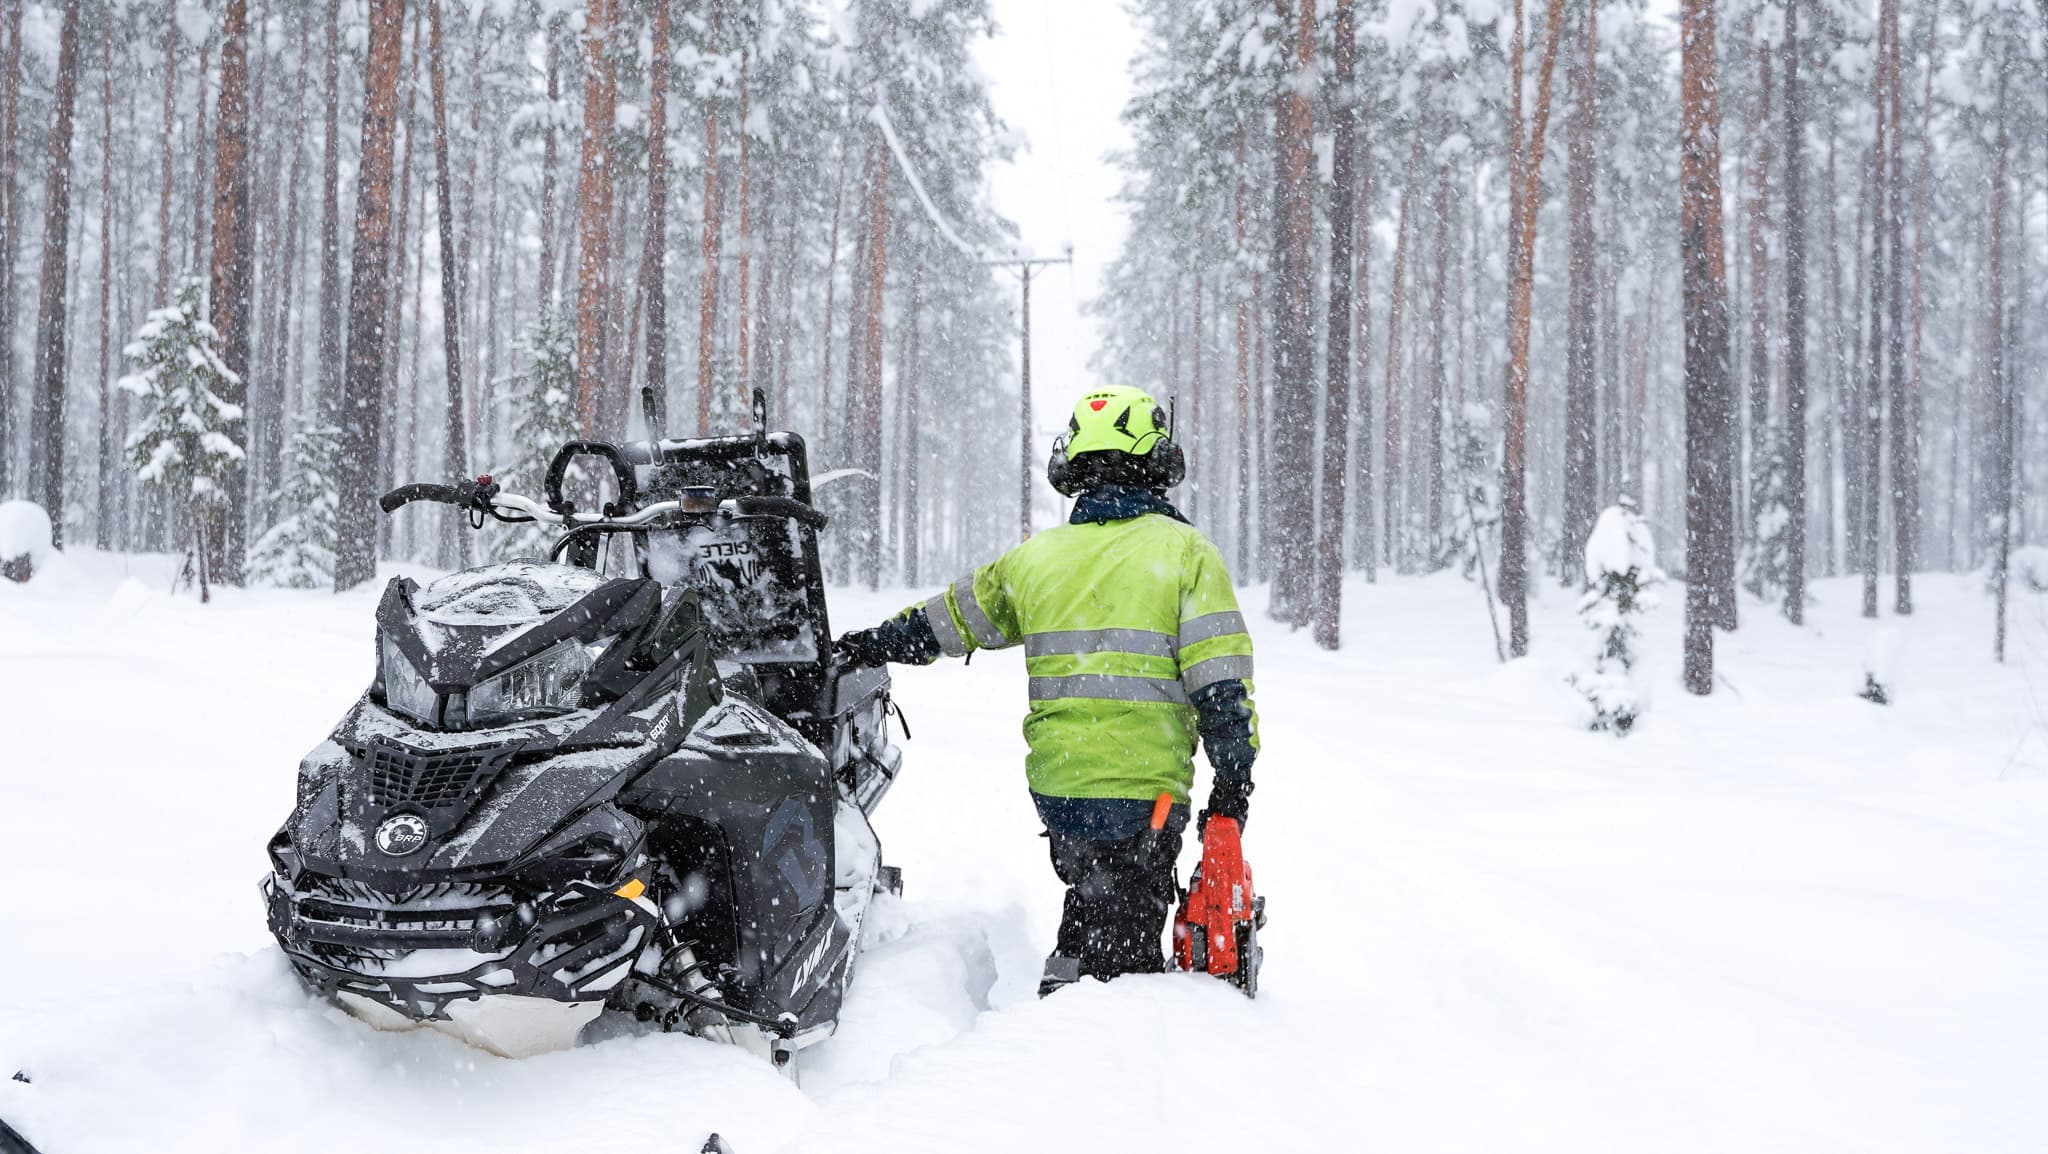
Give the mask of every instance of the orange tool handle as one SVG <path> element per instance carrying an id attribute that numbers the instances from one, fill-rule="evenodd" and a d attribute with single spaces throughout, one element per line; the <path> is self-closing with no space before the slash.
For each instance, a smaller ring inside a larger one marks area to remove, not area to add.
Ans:
<path id="1" fill-rule="evenodd" d="M 1161 792 L 1155 801 L 1148 828 L 1155 832 L 1163 830 L 1169 815 L 1173 800 L 1171 792 Z"/>

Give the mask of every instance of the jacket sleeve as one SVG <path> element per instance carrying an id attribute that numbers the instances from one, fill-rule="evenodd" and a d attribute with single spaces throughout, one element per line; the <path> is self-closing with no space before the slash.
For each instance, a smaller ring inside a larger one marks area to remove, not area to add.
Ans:
<path id="1" fill-rule="evenodd" d="M 905 614 L 922 613 L 942 655 L 960 658 L 978 649 L 1003 649 L 1019 644 L 1023 634 L 1006 590 L 1005 557 L 977 569 Z"/>
<path id="2" fill-rule="evenodd" d="M 1253 648 L 1224 561 L 1212 542 L 1198 537 L 1192 544 L 1182 588 L 1178 643 L 1178 654 L 1182 683 L 1197 711 L 1197 728 L 1211 765 L 1219 775 L 1247 779 L 1259 748 L 1256 711 L 1252 700 Z"/>

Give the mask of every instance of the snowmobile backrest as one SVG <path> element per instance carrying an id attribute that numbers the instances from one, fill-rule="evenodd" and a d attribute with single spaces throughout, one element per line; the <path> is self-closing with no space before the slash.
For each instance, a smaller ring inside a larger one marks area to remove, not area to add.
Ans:
<path id="1" fill-rule="evenodd" d="M 815 516 L 788 515 L 792 509 L 809 509 L 811 494 L 806 446 L 799 434 L 784 432 L 761 437 L 745 436 L 632 443 L 624 447 L 625 458 L 633 464 L 634 486 L 642 503 L 688 498 L 746 515 L 709 517 L 704 522 L 646 534 L 642 560 L 645 574 L 665 584 L 689 583 L 700 591 L 713 648 L 722 656 L 753 664 L 823 666 L 832 649 Z"/>

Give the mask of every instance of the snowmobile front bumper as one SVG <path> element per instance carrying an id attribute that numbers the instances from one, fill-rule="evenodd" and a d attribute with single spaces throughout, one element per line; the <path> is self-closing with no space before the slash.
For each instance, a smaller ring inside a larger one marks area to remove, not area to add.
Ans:
<path id="1" fill-rule="evenodd" d="M 660 922 L 659 910 L 635 882 L 615 891 L 581 880 L 549 895 L 523 896 L 503 887 L 455 883 L 433 884 L 407 895 L 388 895 L 340 878 L 301 877 L 301 888 L 275 872 L 262 883 L 271 930 L 301 978 L 325 995 L 375 1006 L 416 1023 L 451 1021 L 450 1006 L 487 997 L 509 996 L 563 1003 L 590 1003 L 593 1011 L 627 975 Z M 458 1018 L 478 1007 L 462 1006 Z"/>

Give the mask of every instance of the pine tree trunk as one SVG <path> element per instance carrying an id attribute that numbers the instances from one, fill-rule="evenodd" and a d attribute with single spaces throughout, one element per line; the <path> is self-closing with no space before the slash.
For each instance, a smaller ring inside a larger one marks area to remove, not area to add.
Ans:
<path id="1" fill-rule="evenodd" d="M 906 326 L 906 353 L 899 371 L 902 391 L 903 446 L 902 508 L 900 532 L 903 558 L 902 585 L 912 589 L 920 587 L 921 511 L 920 398 L 923 368 L 921 332 L 924 285 L 924 262 L 921 258 L 914 268 L 910 283 L 910 304 L 904 322 Z"/>
<path id="2" fill-rule="evenodd" d="M 834 299 L 836 287 L 836 268 L 840 247 L 840 231 L 844 189 L 851 143 L 848 137 L 842 133 L 838 170 L 834 190 L 833 214 L 825 273 L 825 298 L 821 330 L 822 350 L 818 416 L 821 446 L 829 452 L 831 447 L 832 388 L 831 384 L 834 322 Z"/>
<path id="3" fill-rule="evenodd" d="M 68 283 L 67 279 L 70 236 L 71 156 L 77 73 L 77 45 L 81 0 L 64 0 L 53 108 L 48 144 L 48 170 L 44 206 L 43 254 L 34 359 L 35 392 L 30 431 L 31 494 L 48 512 L 52 526 L 52 545 L 62 549 L 65 529 L 65 416 Z"/>
<path id="4" fill-rule="evenodd" d="M 207 130 L 208 108 L 207 101 L 211 55 L 215 37 L 212 27 L 200 44 L 195 85 L 195 130 L 190 147 L 193 157 L 192 212 L 190 266 L 196 276 L 207 267 L 210 202 L 204 191 L 210 188 L 207 163 L 212 154 L 212 144 Z M 202 7 L 211 10 L 211 0 L 201 0 Z"/>
<path id="5" fill-rule="evenodd" d="M 751 371 L 747 378 L 750 392 L 757 390 L 770 401 L 777 357 L 772 326 L 773 311 L 776 189 L 775 169 L 772 161 L 761 166 L 758 241 L 760 275 L 755 286 L 754 314 L 756 318 Z M 774 419 L 776 412 L 771 406 L 768 417 Z"/>
<path id="6" fill-rule="evenodd" d="M 1987 365 L 1987 392 L 1993 406 L 1990 472 L 1992 493 L 1988 531 L 1991 548 L 1990 580 L 1995 598 L 1993 652 L 1996 661 L 2004 663 L 2007 639 L 2009 564 L 2012 539 L 2012 484 L 2015 468 L 2014 391 L 2007 362 L 2004 254 L 2009 181 L 2007 168 L 2009 147 L 2007 86 L 2011 65 L 2011 50 L 2007 47 L 1999 83 L 1988 240 Z"/>
<path id="7" fill-rule="evenodd" d="M 1300 415 L 1291 437 L 1297 450 L 1284 454 L 1268 472 L 1275 539 L 1274 584 L 1269 613 L 1277 620 L 1298 626 L 1309 623 L 1314 592 L 1315 554 L 1315 455 L 1305 447 L 1312 442 L 1316 392 L 1313 316 L 1316 275 L 1313 232 L 1315 175 L 1312 162 L 1313 114 L 1305 84 L 1313 77 L 1316 42 L 1315 0 L 1275 0 L 1282 26 L 1286 31 L 1290 79 L 1279 92 L 1275 142 L 1280 276 L 1274 378 L 1276 411 Z"/>
<path id="8" fill-rule="evenodd" d="M 18 114 L 21 95 L 21 49 L 24 0 L 7 0 L 4 16 L 6 44 L 0 55 L 0 100 L 4 100 L 4 109 L 0 109 L 0 285 L 10 286 L 9 291 L 0 291 L 0 499 L 15 495 L 13 463 L 16 438 L 16 366 L 14 352 L 16 273 L 21 215 L 19 176 Z"/>
<path id="9" fill-rule="evenodd" d="M 795 217 L 801 210 L 803 203 L 795 198 L 784 198 L 782 210 L 785 227 L 791 236 L 781 247 L 781 274 L 778 279 L 779 311 L 776 345 L 777 359 L 774 390 L 770 398 L 770 411 L 773 420 L 787 424 L 792 421 L 792 399 L 789 392 L 789 374 L 794 355 L 793 325 L 796 281 L 800 257 L 805 249 L 799 244 Z"/>
<path id="10" fill-rule="evenodd" d="M 209 316 L 220 336 L 223 360 L 234 377 L 223 389 L 223 400 L 247 409 L 253 311 L 254 228 L 250 206 L 252 158 L 249 147 L 248 0 L 226 0 L 220 29 L 221 65 L 215 136 Z M 218 584 L 240 585 L 246 548 L 247 468 L 238 460 L 225 475 L 226 494 L 208 538 L 216 552 L 207 566 Z"/>
<path id="11" fill-rule="evenodd" d="M 697 356 L 697 436 L 708 436 L 711 432 L 719 286 L 723 214 L 719 167 L 719 110 L 716 98 L 705 100 L 703 164 L 704 170 L 703 215 L 701 239 L 700 306 Z M 722 4 L 713 3 L 711 19 L 714 38 L 719 28 Z"/>
<path id="12" fill-rule="evenodd" d="M 537 291 L 537 317 L 544 328 L 551 322 L 555 303 L 554 292 L 555 281 L 558 204 L 558 136 L 556 121 L 560 108 L 560 48 L 558 42 L 560 23 L 559 17 L 548 19 L 545 36 L 547 119 L 544 131 L 538 230 L 539 234 L 539 263 Z"/>
<path id="13" fill-rule="evenodd" d="M 1711 694 L 1714 681 L 1713 629 L 1717 619 L 1716 553 L 1729 545 L 1724 527 L 1731 519 L 1727 445 L 1732 441 L 1733 412 L 1720 178 L 1719 110 L 1715 60 L 1713 0 L 1683 0 L 1681 15 L 1681 248 L 1685 338 L 1687 579 L 1683 679 L 1687 691 L 1697 695 Z"/>
<path id="14" fill-rule="evenodd" d="M 862 337 L 855 363 L 858 370 L 855 382 L 850 382 L 848 436 L 856 441 L 855 464 L 871 476 L 864 486 L 856 540 L 862 580 L 871 589 L 878 587 L 880 574 L 881 479 L 881 432 L 886 278 L 890 224 L 888 188 L 892 170 L 892 156 L 879 131 L 870 132 L 872 155 L 870 166 L 873 177 L 868 192 L 867 221 L 863 229 L 868 251 L 862 262 L 866 283 L 861 294 Z"/>
<path id="15" fill-rule="evenodd" d="M 1526 459 L 1527 397 L 1537 215 L 1542 199 L 1542 169 L 1555 66 L 1564 18 L 1564 0 L 1550 0 L 1546 14 L 1546 34 L 1527 143 L 1523 144 L 1521 112 L 1521 5 L 1517 0 L 1515 89 L 1511 162 L 1510 258 L 1511 270 L 1507 371 L 1503 406 L 1505 417 L 1500 593 L 1510 615 L 1510 654 L 1520 658 L 1528 653 Z"/>
<path id="16" fill-rule="evenodd" d="M 1910 501 L 1910 526 L 1902 522 L 1901 557 L 1908 557 L 1913 564 L 1900 564 L 1901 573 L 1910 573 L 1920 558 L 1921 513 L 1918 470 L 1923 421 L 1924 385 L 1925 274 L 1932 147 L 1933 83 L 1937 68 L 1937 23 L 1931 11 L 1923 19 L 1926 35 L 1922 114 L 1915 188 L 1915 200 L 1910 407 L 1905 422 L 1912 448 L 1914 471 Z"/>
<path id="17" fill-rule="evenodd" d="M 460 280 L 452 198 L 446 106 L 446 65 L 440 0 L 424 0 L 428 14 L 430 94 L 432 106 L 437 218 L 441 271 L 439 294 L 442 306 L 444 367 L 446 376 L 443 475 L 451 480 L 469 477 L 460 333 Z M 442 516 L 442 557 L 456 557 L 459 567 L 467 570 L 472 562 L 471 541 L 460 516 Z"/>
<path id="18" fill-rule="evenodd" d="M 1369 228 L 1358 228 L 1354 245 L 1357 266 L 1352 278 L 1358 302 L 1354 310 L 1353 350 L 1356 363 L 1352 406 L 1352 507 L 1355 520 L 1353 551 L 1368 583 L 1377 581 L 1378 547 L 1375 530 L 1373 447 L 1375 430 L 1372 407 L 1370 347 L 1372 334 L 1370 301 L 1372 237 Z M 1373 112 L 1369 107 L 1361 123 L 1366 127 L 1359 140 L 1360 200 L 1355 216 L 1367 222 L 1371 221 L 1372 175 L 1370 140 Z"/>
<path id="19" fill-rule="evenodd" d="M 1747 478 L 1741 494 L 1748 504 L 1748 514 L 1740 529 L 1744 543 L 1753 547 L 1756 542 L 1756 518 L 1759 514 L 1770 410 L 1769 186 L 1772 148 L 1771 114 L 1773 75 L 1771 52 L 1753 46 L 1757 62 L 1758 90 L 1750 96 L 1752 113 L 1745 126 L 1745 143 L 1750 151 L 1748 225 L 1749 294 L 1750 316 L 1747 446 L 1748 470 L 1737 474 Z"/>
<path id="20" fill-rule="evenodd" d="M 734 308 L 737 324 L 737 370 L 735 383 L 741 411 L 750 411 L 748 384 L 751 378 L 751 334 L 748 301 L 750 286 L 752 232 L 748 113 L 748 54 L 743 48 L 739 71 L 738 118 L 736 123 L 739 206 L 737 244 L 737 289 Z"/>
<path id="21" fill-rule="evenodd" d="M 1349 417 L 1353 288 L 1352 246 L 1357 232 L 1353 169 L 1358 99 L 1355 62 L 1354 0 L 1336 0 L 1334 19 L 1334 89 L 1329 93 L 1332 119 L 1332 181 L 1328 216 L 1330 224 L 1329 260 L 1330 280 L 1326 337 L 1323 450 L 1320 464 L 1322 487 L 1314 610 L 1314 638 L 1320 647 L 1331 650 L 1339 648 L 1345 551 L 1345 492 L 1349 474 Z"/>
<path id="22" fill-rule="evenodd" d="M 1390 288 L 1386 342 L 1382 460 L 1382 534 L 1385 562 L 1399 572 L 1407 571 L 1408 543 L 1404 516 L 1402 455 L 1404 374 L 1403 367 L 1407 256 L 1415 185 L 1430 121 L 1427 117 L 1414 125 L 1410 155 L 1404 172 Z"/>
<path id="23" fill-rule="evenodd" d="M 1891 460 L 1890 484 L 1894 526 L 1895 614 L 1912 614 L 1911 575 L 1917 561 L 1918 513 L 1918 437 L 1910 419 L 1911 403 L 1907 373 L 1904 315 L 1906 279 L 1904 272 L 1905 199 L 1902 44 L 1898 0 L 1883 0 L 1882 10 L 1889 41 L 1887 66 L 1890 138 L 1886 180 L 1887 194 L 1884 233 L 1888 246 L 1886 342 Z"/>
<path id="24" fill-rule="evenodd" d="M 392 247 L 392 182 L 405 0 L 369 0 L 365 100 L 361 136 L 361 158 L 352 249 L 348 338 L 341 410 L 341 468 L 335 573 L 336 591 L 346 591 L 375 577 L 375 463 L 379 458 L 382 417 L 379 400 L 387 353 L 386 324 Z"/>
<path id="25" fill-rule="evenodd" d="M 111 367 L 111 312 L 113 230 L 112 225 L 113 88 L 112 69 L 113 28 L 102 31 L 102 101 L 103 129 L 100 237 L 98 396 L 95 544 L 102 551 L 112 549 L 115 483 Z"/>
<path id="26" fill-rule="evenodd" d="M 641 277 L 646 326 L 645 387 L 653 400 L 655 429 L 649 429 L 650 437 L 665 431 L 667 410 L 667 341 L 665 259 L 667 248 L 666 215 L 667 185 L 667 97 L 671 59 L 671 5 L 669 0 L 655 0 L 652 24 L 652 61 L 649 79 L 649 150 L 647 180 L 648 202 Z"/>
<path id="27" fill-rule="evenodd" d="M 1823 460 L 1819 480 L 1821 507 L 1823 555 L 1820 568 L 1823 575 L 1834 576 L 1839 572 L 1842 505 L 1836 496 L 1837 457 L 1846 457 L 1845 442 L 1851 422 L 1844 420 L 1845 404 L 1846 347 L 1842 305 L 1837 167 L 1838 137 L 1836 117 L 1831 109 L 1828 119 L 1828 151 L 1821 198 L 1826 206 L 1828 311 L 1827 390 L 1827 418 L 1822 443 Z"/>
<path id="28" fill-rule="evenodd" d="M 1888 218 L 1887 135 L 1889 116 L 1886 73 L 1890 64 L 1881 33 L 1876 80 L 1876 132 L 1871 161 L 1871 210 L 1868 215 L 1869 239 L 1868 323 L 1866 369 L 1861 392 L 1862 410 L 1857 419 L 1862 430 L 1862 457 L 1859 463 L 1863 478 L 1861 516 L 1857 529 L 1863 578 L 1863 617 L 1877 618 L 1880 557 L 1881 466 L 1883 455 L 1883 420 L 1885 328 L 1884 304 L 1889 291 L 1884 221 Z"/>
<path id="29" fill-rule="evenodd" d="M 1568 145 L 1569 288 L 1567 330 L 1564 498 L 1559 576 L 1564 586 L 1576 589 L 1583 583 L 1583 553 L 1598 511 L 1598 472 L 1596 352 L 1597 272 L 1595 266 L 1595 105 L 1597 85 L 1597 3 L 1587 3 L 1582 39 L 1567 76 L 1572 104 Z"/>
<path id="30" fill-rule="evenodd" d="M 339 65 L 342 49 L 339 34 L 339 14 L 342 0 L 329 0 L 324 85 L 326 116 L 323 158 L 319 327 L 317 350 L 321 378 L 320 419 L 324 425 L 337 426 L 343 418 L 340 408 L 343 394 L 344 356 L 342 321 L 341 247 L 339 213 L 340 114 L 342 99 Z"/>
<path id="31" fill-rule="evenodd" d="M 1806 225 L 1803 189 L 1805 112 L 1800 77 L 1799 11 L 1801 0 L 1787 0 L 1785 17 L 1784 68 L 1784 161 L 1785 379 L 1786 497 L 1788 508 L 1785 613 L 1792 625 L 1804 624 L 1807 516 L 1807 318 L 1805 261 Z"/>
<path id="32" fill-rule="evenodd" d="M 302 16 L 301 20 L 291 126 L 286 146 L 292 155 L 286 174 L 287 202 L 278 271 L 279 283 L 272 323 L 277 335 L 270 370 L 277 384 L 280 407 L 276 441 L 277 453 L 271 475 L 282 481 L 282 452 L 287 411 L 294 405 L 292 352 L 294 347 L 293 326 L 298 319 L 295 307 L 295 289 L 298 283 L 302 224 L 300 191 L 306 127 L 306 71 L 310 57 L 310 20 Z"/>
<path id="33" fill-rule="evenodd" d="M 614 175 L 611 168 L 610 139 L 615 121 L 614 36 L 617 0 L 590 0 L 585 31 L 585 108 L 578 190 L 578 245 L 576 331 L 577 365 L 576 399 L 579 435 L 595 437 L 604 396 L 610 297 L 611 215 Z"/>
<path id="34" fill-rule="evenodd" d="M 417 213 L 412 212 L 411 179 L 418 152 L 419 123 L 415 112 L 426 37 L 420 8 L 414 8 L 403 89 L 403 145 L 394 142 L 399 168 L 395 223 L 387 276 L 391 279 L 385 322 L 386 355 L 378 388 L 385 414 L 380 431 L 381 477 L 395 480 L 421 470 L 420 386 L 421 322 L 424 269 L 427 181 L 422 177 Z M 378 554 L 417 557 L 421 518 L 378 517 Z M 412 288 L 412 369 L 401 392 L 399 367 L 406 347 L 405 300 L 405 254 L 415 254 Z M 436 510 L 436 524 L 446 520 L 449 510 Z M 446 565 L 447 556 L 436 557 L 436 563 Z M 402 532 L 404 545 L 393 545 Z"/>
<path id="35" fill-rule="evenodd" d="M 1428 567 L 1433 571 L 1443 563 L 1444 485 L 1444 417 L 1448 399 L 1445 337 L 1449 270 L 1451 199 L 1451 167 L 1440 161 L 1434 209 L 1436 224 L 1434 272 L 1430 293 L 1430 358 L 1427 408 L 1424 414 L 1422 446 L 1425 495 L 1425 523 L 1429 548 Z"/>
<path id="36" fill-rule="evenodd" d="M 1631 473 L 1632 462 L 1626 450 L 1624 435 L 1624 391 L 1622 371 L 1622 345 L 1619 335 L 1621 315 L 1619 285 L 1625 257 L 1617 251 L 1602 265 L 1600 277 L 1602 303 L 1599 338 L 1603 349 L 1600 452 L 1601 502 L 1615 505 L 1624 494 L 1640 500 L 1637 480 Z M 1619 195 L 1609 194 L 1606 207 L 1606 230 L 1610 237 L 1621 238 Z"/>
<path id="37" fill-rule="evenodd" d="M 1240 126 L 1235 150 L 1234 239 L 1232 274 L 1233 293 L 1236 299 L 1235 320 L 1236 361 L 1236 420 L 1235 424 L 1237 527 L 1235 549 L 1235 571 L 1241 580 L 1250 577 L 1253 515 L 1251 436 L 1251 332 L 1253 299 L 1241 280 L 1246 259 L 1246 206 L 1245 153 L 1243 131 Z M 1359 491 L 1369 495 L 1368 488 Z M 1360 515 L 1369 518 L 1369 511 Z"/>
<path id="38" fill-rule="evenodd" d="M 1198 225 L 1195 245 L 1196 265 L 1193 275 L 1189 409 L 1185 433 L 1175 433 L 1183 439 L 1187 485 L 1186 515 L 1197 524 L 1201 524 L 1206 478 L 1202 468 L 1202 405 L 1204 386 L 1204 298 L 1207 244 L 1206 221 Z"/>

